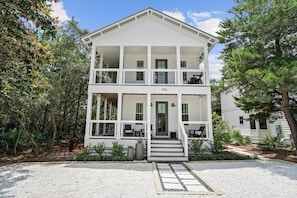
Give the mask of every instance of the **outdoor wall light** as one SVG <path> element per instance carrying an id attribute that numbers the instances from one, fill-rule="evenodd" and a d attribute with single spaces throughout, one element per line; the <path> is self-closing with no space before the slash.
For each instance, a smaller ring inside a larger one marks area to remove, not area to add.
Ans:
<path id="1" fill-rule="evenodd" d="M 175 107 L 176 106 L 173 102 L 171 105 L 171 107 Z"/>

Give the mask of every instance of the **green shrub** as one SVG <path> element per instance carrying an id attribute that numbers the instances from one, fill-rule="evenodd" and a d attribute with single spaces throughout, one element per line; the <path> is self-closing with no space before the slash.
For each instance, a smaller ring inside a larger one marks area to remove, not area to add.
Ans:
<path id="1" fill-rule="evenodd" d="M 74 157 L 73 160 L 81 161 L 85 161 L 89 160 L 90 148 L 91 147 L 88 146 L 81 148 L 78 152 Z"/>
<path id="2" fill-rule="evenodd" d="M 106 148 L 105 143 L 103 142 L 101 143 L 100 143 L 97 145 L 93 146 L 93 148 L 97 154 L 98 154 L 100 158 L 103 158 L 103 154 Z"/>
<path id="3" fill-rule="evenodd" d="M 112 148 L 111 155 L 111 159 L 115 161 L 121 161 L 126 160 L 126 157 L 124 153 L 124 148 L 122 144 L 120 144 L 116 141 L 112 142 Z"/>
<path id="4" fill-rule="evenodd" d="M 289 147 L 289 143 L 288 145 L 285 140 L 280 137 L 282 136 L 266 136 L 263 140 L 259 142 L 258 147 L 262 149 L 263 150 L 271 150 L 277 148 L 284 148 Z"/>
<path id="5" fill-rule="evenodd" d="M 202 155 L 205 150 L 205 148 L 203 148 L 203 145 L 204 141 L 202 140 L 196 139 L 198 140 L 193 140 L 190 144 L 190 150 L 191 148 L 194 152 L 195 157 L 200 156 L 198 155 Z"/>

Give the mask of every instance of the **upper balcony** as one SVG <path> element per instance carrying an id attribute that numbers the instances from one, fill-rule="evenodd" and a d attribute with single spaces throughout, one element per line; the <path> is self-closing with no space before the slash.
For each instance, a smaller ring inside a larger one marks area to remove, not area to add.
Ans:
<path id="1" fill-rule="evenodd" d="M 96 59 L 92 58 L 91 69 L 90 84 L 101 84 L 134 85 L 174 85 L 197 86 L 209 85 L 208 70 L 208 62 L 203 59 L 208 58 L 204 55 L 208 50 L 202 47 L 158 46 L 96 46 Z"/>
<path id="2" fill-rule="evenodd" d="M 145 69 L 122 69 L 121 73 L 119 69 L 94 69 L 93 72 L 91 84 L 114 84 L 137 85 L 178 85 L 197 86 L 206 85 L 205 76 L 205 70 L 196 70 L 184 69 L 180 70 L 176 69 L 153 69 L 149 70 Z M 120 81 L 120 73 L 122 76 Z"/>

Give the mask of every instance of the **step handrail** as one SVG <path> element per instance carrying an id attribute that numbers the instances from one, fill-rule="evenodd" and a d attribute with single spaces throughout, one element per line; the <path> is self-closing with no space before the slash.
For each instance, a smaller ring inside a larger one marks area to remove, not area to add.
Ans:
<path id="1" fill-rule="evenodd" d="M 181 130 L 181 139 L 180 137 L 183 146 L 184 148 L 184 156 L 187 157 L 188 157 L 188 136 L 184 128 L 184 126 L 182 122 L 179 122 L 179 126 Z"/>

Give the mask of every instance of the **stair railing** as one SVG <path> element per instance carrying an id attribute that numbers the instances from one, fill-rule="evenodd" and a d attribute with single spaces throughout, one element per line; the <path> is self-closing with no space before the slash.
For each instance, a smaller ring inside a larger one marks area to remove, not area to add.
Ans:
<path id="1" fill-rule="evenodd" d="M 179 122 L 180 131 L 181 131 L 179 136 L 178 136 L 181 141 L 184 148 L 184 156 L 187 157 L 188 157 L 188 136 L 185 130 L 184 125 L 182 122 Z"/>

